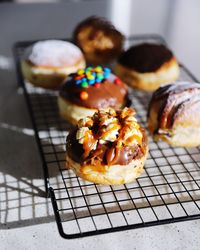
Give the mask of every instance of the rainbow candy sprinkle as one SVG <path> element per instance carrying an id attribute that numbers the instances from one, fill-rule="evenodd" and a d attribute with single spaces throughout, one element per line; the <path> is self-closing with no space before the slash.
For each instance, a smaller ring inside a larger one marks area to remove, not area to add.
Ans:
<path id="1" fill-rule="evenodd" d="M 89 86 L 90 85 L 99 86 L 104 80 L 109 78 L 111 71 L 109 68 L 100 66 L 95 66 L 97 67 L 87 67 L 84 69 L 79 69 L 75 75 L 74 77 L 76 85 L 80 85 L 81 88 L 88 88 Z M 99 83 L 96 85 L 94 84 Z"/>

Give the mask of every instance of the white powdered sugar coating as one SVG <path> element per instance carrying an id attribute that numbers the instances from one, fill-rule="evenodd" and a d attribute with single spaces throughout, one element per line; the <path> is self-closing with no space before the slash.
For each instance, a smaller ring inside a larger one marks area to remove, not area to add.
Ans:
<path id="1" fill-rule="evenodd" d="M 35 43 L 32 47 L 28 49 L 29 54 L 28 58 L 33 64 L 41 66 L 52 67 L 61 67 L 70 66 L 77 63 L 83 56 L 82 52 L 81 51 L 78 47 L 73 44 L 69 42 L 58 40 L 45 40 L 47 41 L 42 41 Z"/>

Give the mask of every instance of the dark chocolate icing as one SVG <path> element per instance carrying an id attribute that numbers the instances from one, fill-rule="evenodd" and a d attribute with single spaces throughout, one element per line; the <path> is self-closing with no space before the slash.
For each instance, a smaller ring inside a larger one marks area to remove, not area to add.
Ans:
<path id="1" fill-rule="evenodd" d="M 94 16 L 90 16 L 78 24 L 78 25 L 74 31 L 74 33 L 73 35 L 76 41 L 76 37 L 78 33 L 79 33 L 81 29 L 85 27 L 90 26 L 97 30 L 103 30 L 105 33 L 106 34 L 114 33 L 117 34 L 123 39 L 123 35 L 117 30 L 116 29 L 113 24 L 106 19 L 102 17 Z M 95 39 L 94 34 L 90 34 L 90 39 Z"/>
<path id="2" fill-rule="evenodd" d="M 104 18 L 95 16 L 92 16 L 88 18 L 79 23 L 75 30 L 73 35 L 74 41 L 85 53 L 91 52 L 100 57 L 105 56 L 107 59 L 111 56 L 118 55 L 122 50 L 124 38 L 124 36 L 117 30 L 115 28 L 109 21 Z M 110 41 L 113 45 L 114 46 L 110 46 Z M 106 45 L 109 40 L 109 46 Z M 89 48 L 88 45 L 88 41 L 89 43 Z"/>
<path id="3" fill-rule="evenodd" d="M 120 64 L 141 73 L 150 72 L 156 71 L 158 69 L 165 63 L 169 61 L 169 60 L 173 58 L 173 55 L 171 51 L 163 45 L 159 44 L 155 44 L 145 43 L 144 44 L 140 44 L 135 46 L 133 46 L 126 51 L 120 56 L 119 61 Z"/>
<path id="4" fill-rule="evenodd" d="M 100 109 L 105 108 L 112 107 L 116 109 L 120 108 L 126 103 L 128 94 L 127 86 L 122 82 L 118 85 L 113 82 L 115 77 L 111 73 L 111 77 L 99 85 L 101 86 L 95 87 L 94 85 L 88 86 L 90 87 L 84 89 L 77 85 L 75 83 L 73 79 L 67 80 L 62 87 L 60 91 L 61 96 L 74 104 L 88 108 Z M 80 98 L 80 94 L 83 90 L 87 92 L 88 94 L 88 98 L 87 100 L 83 100 Z"/>
<path id="5" fill-rule="evenodd" d="M 92 160 L 90 156 L 90 154 L 87 159 L 83 159 L 84 152 L 83 145 L 79 143 L 76 139 L 76 135 L 77 129 L 68 134 L 67 141 L 66 147 L 67 153 L 71 159 L 78 163 L 83 164 L 83 165 L 88 163 L 86 162 L 91 162 L 91 165 L 96 165 L 98 168 L 98 165 L 105 165 L 111 162 L 113 163 L 111 165 L 115 164 L 126 165 L 130 163 L 133 159 L 138 159 L 144 155 L 144 148 L 146 148 L 147 138 L 144 129 L 140 128 L 143 134 L 142 146 L 138 145 L 129 146 L 125 146 L 119 149 L 118 153 L 114 150 L 113 149 L 113 143 L 102 144 L 98 144 L 97 149 L 94 151 L 99 152 L 96 157 L 93 156 Z M 114 162 L 113 158 L 115 158 Z"/>

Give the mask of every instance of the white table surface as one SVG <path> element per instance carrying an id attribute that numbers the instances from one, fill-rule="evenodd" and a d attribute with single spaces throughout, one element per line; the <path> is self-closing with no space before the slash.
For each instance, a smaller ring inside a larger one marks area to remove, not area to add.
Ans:
<path id="1" fill-rule="evenodd" d="M 57 249 L 131 249 L 200 249 L 200 220 L 190 221 L 126 231 L 72 240 L 63 239 L 59 234 L 56 225 L 50 200 L 37 195 L 38 190 L 44 190 L 43 176 L 40 159 L 24 97 L 21 88 L 17 87 L 14 65 L 13 65 L 9 48 L 5 41 L 1 41 L 0 54 L 0 81 L 1 85 L 0 98 L 0 105 L 1 109 L 0 114 L 0 186 L 0 249 Z M 22 40 L 16 35 L 15 39 L 9 39 L 8 33 L 5 31 L 6 38 L 8 44 L 12 44 L 16 40 Z M 17 32 L 17 25 L 16 28 L 13 32 Z"/>
<path id="2" fill-rule="evenodd" d="M 199 234 L 199 228 L 200 224 L 199 221 L 189 222 L 177 223 L 169 225 L 146 228 L 128 231 L 96 236 L 73 240 L 66 240 L 60 237 L 54 222 L 7 230 L 0 234 L 1 244 L 1 249 L 26 249 L 30 250 L 35 249 L 75 249 L 73 250 L 82 249 L 93 249 L 102 250 L 113 249 L 117 250 L 128 249 L 132 250 L 135 249 L 145 250 L 154 249 L 164 249 L 162 250 L 181 249 L 183 250 L 188 249 L 198 250 L 200 245 Z"/>

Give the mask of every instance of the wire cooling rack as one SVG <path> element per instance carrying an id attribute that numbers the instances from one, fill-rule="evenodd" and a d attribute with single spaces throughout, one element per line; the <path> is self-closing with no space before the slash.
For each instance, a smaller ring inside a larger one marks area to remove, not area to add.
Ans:
<path id="1" fill-rule="evenodd" d="M 75 176 L 73 172 L 65 168 L 65 144 L 66 138 L 70 125 L 65 121 L 59 117 L 57 103 L 57 92 L 34 87 L 24 80 L 21 72 L 20 61 L 24 48 L 36 41 L 20 42 L 15 45 L 14 52 L 16 63 L 18 80 L 23 88 L 28 108 L 31 118 L 44 170 L 44 177 L 46 190 L 51 198 L 59 232 L 63 237 L 68 239 L 124 230 L 163 224 L 195 219 L 200 218 L 200 148 L 174 148 L 163 142 L 155 143 L 149 136 L 149 155 L 145 165 L 145 172 L 134 182 L 126 185 L 108 186 L 98 185 L 87 182 Z M 146 128 L 146 115 L 150 94 L 130 89 L 130 96 L 132 100 L 132 106 L 136 109 L 139 122 Z M 135 36 L 127 39 L 127 46 L 142 42 L 151 41 L 161 43 L 165 43 L 162 38 L 154 35 L 149 36 Z M 197 80 L 184 66 L 180 64 L 181 73 L 180 80 L 193 81 L 197 82 Z M 56 179 L 51 177 L 56 172 Z"/>

